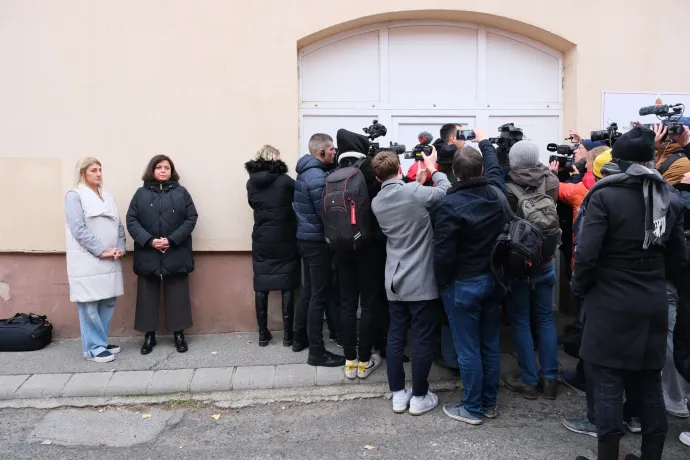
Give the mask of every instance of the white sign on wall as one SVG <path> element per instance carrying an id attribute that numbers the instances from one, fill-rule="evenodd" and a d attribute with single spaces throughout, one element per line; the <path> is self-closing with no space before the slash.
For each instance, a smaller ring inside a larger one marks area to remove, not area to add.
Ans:
<path id="1" fill-rule="evenodd" d="M 630 127 L 631 121 L 639 121 L 643 123 L 658 123 L 659 121 L 655 115 L 639 116 L 639 109 L 646 106 L 661 104 L 669 105 L 681 103 L 685 104 L 687 111 L 685 116 L 690 116 L 690 93 L 650 92 L 633 92 L 611 91 L 603 91 L 602 96 L 602 116 L 600 129 L 605 129 L 612 121 L 617 123 L 621 132 L 627 131 Z"/>

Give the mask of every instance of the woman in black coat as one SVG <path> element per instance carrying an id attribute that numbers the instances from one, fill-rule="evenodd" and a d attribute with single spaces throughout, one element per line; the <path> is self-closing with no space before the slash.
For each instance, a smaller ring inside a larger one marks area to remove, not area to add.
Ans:
<path id="1" fill-rule="evenodd" d="M 188 276 L 194 269 L 191 235 L 195 227 L 198 215 L 191 196 L 185 188 L 179 184 L 179 176 L 171 159 L 164 155 L 156 155 L 151 159 L 142 178 L 145 184 L 137 190 L 131 201 L 127 216 L 127 228 L 134 241 L 134 272 L 138 275 L 136 311 L 134 329 L 145 333 L 145 340 L 141 350 L 142 355 L 150 353 L 156 344 L 155 332 L 157 328 L 161 282 L 163 285 L 166 329 L 174 331 L 174 340 L 178 353 L 186 352 L 188 347 L 182 331 L 192 326 L 191 306 Z"/>
<path id="2" fill-rule="evenodd" d="M 252 259 L 254 275 L 255 304 L 259 334 L 259 346 L 266 346 L 272 338 L 267 326 L 268 306 L 268 291 L 281 291 L 284 328 L 283 346 L 290 347 L 293 343 L 294 290 L 300 284 L 300 257 L 298 251 L 296 237 L 297 226 L 293 206 L 294 181 L 287 173 L 288 169 L 285 163 L 280 160 L 280 152 L 272 146 L 265 145 L 258 152 L 255 159 L 247 162 L 245 167 L 250 177 L 247 183 L 248 201 L 254 212 L 254 225 L 252 235 Z"/>

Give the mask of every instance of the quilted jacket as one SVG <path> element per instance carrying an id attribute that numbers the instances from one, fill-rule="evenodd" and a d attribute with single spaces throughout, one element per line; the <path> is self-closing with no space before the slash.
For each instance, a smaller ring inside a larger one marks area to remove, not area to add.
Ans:
<path id="1" fill-rule="evenodd" d="M 164 183 L 152 182 L 145 182 L 143 187 L 138 189 L 132 199 L 126 216 L 127 228 L 134 241 L 134 271 L 137 275 L 150 276 L 163 276 L 189 273 L 194 270 L 191 235 L 198 217 L 192 198 L 188 191 L 176 181 L 171 180 Z M 151 246 L 152 240 L 158 238 L 167 238 L 171 246 L 164 254 Z"/>

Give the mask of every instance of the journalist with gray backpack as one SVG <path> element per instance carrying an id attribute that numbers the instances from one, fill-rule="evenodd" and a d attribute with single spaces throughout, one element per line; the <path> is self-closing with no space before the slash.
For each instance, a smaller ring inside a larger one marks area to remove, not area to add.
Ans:
<path id="1" fill-rule="evenodd" d="M 507 388 L 521 394 L 528 399 L 537 399 L 537 383 L 543 384 L 544 396 L 548 399 L 555 399 L 557 392 L 558 356 L 557 335 L 552 313 L 553 293 L 556 280 L 554 257 L 560 242 L 559 218 L 555 208 L 558 195 L 558 180 L 547 167 L 539 162 L 539 148 L 529 141 L 520 141 L 511 148 L 509 159 L 511 169 L 506 186 L 506 196 L 511 212 L 515 215 L 506 234 L 498 239 L 506 241 L 508 258 L 504 260 L 504 271 L 509 289 L 506 304 L 511 321 L 520 369 L 519 375 L 506 375 L 503 380 Z M 538 372 L 530 323 L 531 314 L 535 319 L 538 337 L 541 371 L 541 382 L 538 381 Z"/>

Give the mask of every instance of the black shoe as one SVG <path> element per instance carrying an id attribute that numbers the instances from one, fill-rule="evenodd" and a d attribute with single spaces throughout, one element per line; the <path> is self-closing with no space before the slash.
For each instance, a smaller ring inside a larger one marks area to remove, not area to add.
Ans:
<path id="1" fill-rule="evenodd" d="M 293 344 L 292 345 L 292 351 L 295 352 L 300 352 L 308 348 L 309 346 L 308 341 L 306 341 L 294 340 Z"/>
<path id="2" fill-rule="evenodd" d="M 444 359 L 440 358 L 435 361 L 435 362 L 438 366 L 448 370 L 454 375 L 460 376 L 460 371 L 458 367 L 452 367 L 447 364 Z"/>
<path id="3" fill-rule="evenodd" d="M 286 290 L 281 292 L 282 298 L 282 308 L 284 331 L 283 346 L 288 347 L 292 346 L 294 342 L 294 331 L 293 327 L 294 319 L 294 290 Z"/>
<path id="4" fill-rule="evenodd" d="M 330 352 L 326 351 L 323 355 L 319 356 L 314 356 L 310 354 L 308 358 L 307 364 L 312 366 L 331 367 L 337 367 L 344 366 L 346 361 L 344 356 L 334 354 Z"/>
<path id="5" fill-rule="evenodd" d="M 545 379 L 541 381 L 542 389 L 544 393 L 544 398 L 551 400 L 555 400 L 558 392 L 558 380 L 551 380 Z"/>
<path id="6" fill-rule="evenodd" d="M 575 460 L 590 460 L 587 457 L 581 456 L 577 456 Z"/>
<path id="7" fill-rule="evenodd" d="M 629 454 L 625 456 L 623 460 L 640 460 L 640 457 L 637 456 L 633 454 Z"/>
<path id="8" fill-rule="evenodd" d="M 503 381 L 507 389 L 520 394 L 525 398 L 531 400 L 537 399 L 537 390 L 536 385 L 528 385 L 523 382 L 520 375 L 514 376 L 504 376 Z"/>
<path id="9" fill-rule="evenodd" d="M 145 335 L 145 339 L 141 349 L 141 354 L 144 355 L 151 353 L 153 349 L 156 345 L 156 339 L 155 332 L 147 332 Z"/>
<path id="10" fill-rule="evenodd" d="M 403 355 L 403 360 L 404 364 L 406 362 L 410 362 L 410 358 L 406 355 Z"/>
<path id="11" fill-rule="evenodd" d="M 271 339 L 272 339 L 272 335 L 270 331 L 266 330 L 265 331 L 261 331 L 259 334 L 259 346 L 262 347 L 266 347 Z"/>
<path id="12" fill-rule="evenodd" d="M 183 331 L 176 331 L 178 332 L 174 332 L 174 340 L 176 348 L 179 353 L 183 353 L 187 351 L 188 351 L 188 346 L 186 341 L 184 335 Z"/>

